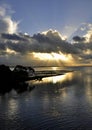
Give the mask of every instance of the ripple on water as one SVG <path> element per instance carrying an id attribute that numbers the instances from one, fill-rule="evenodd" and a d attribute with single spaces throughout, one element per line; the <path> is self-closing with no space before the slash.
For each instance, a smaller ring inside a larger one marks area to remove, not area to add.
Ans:
<path id="1" fill-rule="evenodd" d="M 58 78 L 51 79 L 51 77 L 45 80 L 38 82 L 34 82 L 35 88 L 35 89 L 30 92 L 25 92 L 22 94 L 16 94 L 14 95 L 10 93 L 6 96 L 0 96 L 0 130 L 51 130 L 91 130 L 92 126 L 92 81 L 91 83 L 92 75 L 88 73 L 92 72 L 89 70 L 92 68 L 86 69 L 66 74 L 63 78 L 63 74 L 57 81 L 56 79 Z M 56 81 L 54 82 L 53 83 L 53 79 Z"/>

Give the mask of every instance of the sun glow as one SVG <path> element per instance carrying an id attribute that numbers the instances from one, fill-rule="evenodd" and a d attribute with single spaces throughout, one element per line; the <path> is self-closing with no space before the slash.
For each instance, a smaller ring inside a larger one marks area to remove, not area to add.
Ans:
<path id="1" fill-rule="evenodd" d="M 7 47 L 6 52 L 9 54 L 17 54 L 15 51 L 8 48 Z"/>
<path id="2" fill-rule="evenodd" d="M 60 52 L 58 53 L 53 53 L 55 52 L 49 53 L 37 53 L 33 52 L 33 55 L 34 57 L 44 61 L 47 60 L 53 61 L 53 60 L 57 61 L 60 60 L 66 62 L 71 61 L 73 59 L 71 55 L 67 54 L 69 55 L 66 55 Z"/>

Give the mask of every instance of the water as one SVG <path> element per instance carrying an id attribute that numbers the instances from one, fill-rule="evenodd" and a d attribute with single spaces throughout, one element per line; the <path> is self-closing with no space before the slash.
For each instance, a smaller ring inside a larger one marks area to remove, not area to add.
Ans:
<path id="1" fill-rule="evenodd" d="M 63 75 L 53 77 L 45 78 L 41 81 L 31 81 L 29 82 L 30 86 L 35 86 L 35 88 L 31 91 L 25 91 L 24 93 L 18 94 L 14 91 L 14 90 L 7 94 L 0 96 L 0 130 L 91 130 L 92 128 L 92 68 L 90 67 L 84 67 L 82 68 L 77 68 L 77 70 L 72 72 L 66 73 Z"/>

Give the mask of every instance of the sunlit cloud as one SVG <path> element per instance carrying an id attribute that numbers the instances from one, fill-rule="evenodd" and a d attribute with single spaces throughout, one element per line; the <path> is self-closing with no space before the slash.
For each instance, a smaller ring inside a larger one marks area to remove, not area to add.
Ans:
<path id="1" fill-rule="evenodd" d="M 57 39 L 57 37 L 60 38 L 62 39 L 60 40 L 66 40 L 66 36 L 61 35 L 57 30 L 48 29 L 50 30 L 46 31 L 45 31 L 40 34 L 43 34 L 48 37 L 51 38 L 55 38 L 56 37 Z M 53 36 L 54 36 L 54 37 L 53 37 Z"/>
<path id="2" fill-rule="evenodd" d="M 8 48 L 6 50 L 7 55 L 8 54 L 15 54 L 16 55 L 17 54 L 16 51 L 12 50 Z"/>
<path id="3" fill-rule="evenodd" d="M 15 33 L 18 31 L 18 27 L 19 21 L 16 21 L 12 20 L 11 16 L 13 12 L 9 5 L 4 5 L 0 6 L 0 33 L 12 33 L 10 34 Z"/>
<path id="4" fill-rule="evenodd" d="M 85 36 L 86 38 L 86 42 L 92 42 L 92 29 L 91 28 Z"/>

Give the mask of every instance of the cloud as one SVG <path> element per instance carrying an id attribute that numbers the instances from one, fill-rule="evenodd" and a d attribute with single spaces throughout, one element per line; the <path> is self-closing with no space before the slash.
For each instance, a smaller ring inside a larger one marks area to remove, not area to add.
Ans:
<path id="1" fill-rule="evenodd" d="M 65 40 L 63 40 L 63 36 L 60 35 L 58 31 L 49 30 L 49 32 L 48 30 L 45 34 L 43 33 L 39 34 L 35 34 L 32 38 L 38 41 L 37 42 L 37 43 L 39 47 L 41 53 L 41 51 L 52 53 L 50 52 L 55 52 L 59 53 L 57 52 L 62 51 L 64 53 L 75 53 L 75 54 L 80 52 Z M 40 44 L 41 43 L 43 44 Z"/>
<path id="2" fill-rule="evenodd" d="M 83 27 L 85 30 L 82 31 L 85 31 L 85 35 L 81 36 L 82 37 L 78 36 L 74 36 L 73 39 L 75 41 L 76 41 L 73 45 L 74 47 L 80 49 L 80 53 L 81 52 L 79 55 L 80 59 L 85 63 L 87 63 L 92 64 L 92 60 L 91 62 L 92 56 L 92 24 L 89 24 L 85 23 L 84 22 Z"/>
<path id="3" fill-rule="evenodd" d="M 76 42 L 82 42 L 86 41 L 86 38 L 85 37 L 75 36 L 74 35 L 73 40 Z"/>
<path id="4" fill-rule="evenodd" d="M 16 33 L 18 29 L 18 26 L 19 22 L 13 21 L 11 17 L 12 12 L 13 12 L 9 6 L 7 5 L 4 5 L 0 6 L 0 33 L 8 33 L 13 34 L 11 33 Z"/>
<path id="5" fill-rule="evenodd" d="M 17 56 L 19 56 L 19 58 L 23 58 L 24 57 L 30 54 L 31 58 L 31 59 L 33 62 L 35 58 L 34 55 L 31 55 L 35 52 L 36 53 L 48 53 L 50 54 L 54 52 L 55 53 L 62 54 L 60 53 L 64 54 L 63 53 L 66 55 L 70 55 L 69 54 L 75 55 L 80 53 L 79 48 L 77 48 L 71 44 L 69 43 L 65 40 L 63 40 L 63 36 L 60 35 L 58 31 L 48 30 L 50 31 L 46 31 L 48 32 L 44 34 L 45 33 L 39 33 L 32 36 L 27 35 L 20 33 L 13 34 L 5 33 L 1 33 L 0 36 L 0 60 L 3 55 L 3 62 L 5 58 L 6 60 L 8 56 L 8 60 L 9 60 L 12 61 L 14 61 L 13 58 L 9 59 L 11 57 L 15 57 L 14 58 L 16 62 L 19 62 L 19 60 L 17 60 Z M 38 63 L 38 59 L 36 57 L 36 59 Z M 28 63 L 27 60 L 24 62 Z M 21 62 L 21 60 L 23 60 L 24 59 L 21 59 L 20 61 Z M 1 59 L 0 63 L 2 61 Z M 30 62 L 30 59 L 29 60 Z"/>
<path id="6" fill-rule="evenodd" d="M 26 40 L 25 35 L 19 34 L 10 34 L 2 33 L 1 36 L 1 38 L 8 40 L 21 41 L 27 41 L 27 38 Z"/>
<path id="7" fill-rule="evenodd" d="M 86 38 L 86 42 L 92 42 L 92 29 L 90 29 L 85 36 Z"/>
<path id="8" fill-rule="evenodd" d="M 89 43 L 86 39 L 85 42 L 81 42 L 75 43 L 73 45 L 74 47 L 80 49 L 80 52 L 82 52 L 78 55 L 76 56 L 79 57 L 80 61 L 82 61 L 84 63 L 88 64 L 92 64 L 92 60 L 91 62 L 92 56 L 92 43 L 90 40 Z"/>
<path id="9" fill-rule="evenodd" d="M 55 56 L 52 56 L 52 60 L 56 55 L 56 53 L 60 55 L 62 55 L 60 61 L 58 58 L 58 61 L 62 64 L 66 64 L 67 62 L 67 66 L 70 63 L 69 60 L 66 60 L 66 61 L 63 59 L 62 58 L 64 54 L 67 59 L 70 58 L 71 62 L 71 64 L 74 60 L 75 64 L 84 63 L 91 63 L 92 53 L 92 44 L 90 41 L 89 43 L 83 42 L 82 41 L 86 39 L 82 39 L 82 37 L 75 36 L 74 38 L 78 40 L 76 41 L 80 41 L 79 42 L 72 44 L 65 40 L 63 40 L 63 36 L 57 31 L 51 30 L 49 30 L 43 33 L 34 34 L 33 36 L 27 35 L 20 33 L 11 34 L 7 33 L 0 33 L 0 63 L 4 62 L 5 63 L 9 64 L 9 61 L 12 65 L 13 63 L 16 64 L 40 64 L 40 63 L 44 65 L 47 63 L 45 60 L 43 64 L 43 62 L 39 60 L 42 59 L 34 55 L 36 53 L 44 53 L 55 54 Z M 50 61 L 49 63 L 50 65 L 54 65 L 57 63 L 54 61 Z"/>
<path id="10" fill-rule="evenodd" d="M 46 32 L 48 33 L 46 34 L 39 33 L 32 36 L 33 37 L 23 34 L 6 34 L 2 33 L 1 36 L 1 40 L 3 44 L 4 42 L 4 46 L 7 46 L 5 47 L 15 51 L 23 54 L 24 52 L 24 54 L 30 52 L 37 52 L 50 53 L 52 52 L 59 53 L 60 51 L 65 54 L 75 54 L 80 53 L 78 48 L 76 48 L 71 44 L 66 41 L 67 40 L 62 40 L 62 38 L 59 34 L 59 33 L 55 31 L 56 32 L 49 30 L 51 31 Z M 2 46 L 2 44 L 0 44 L 1 48 Z"/>

